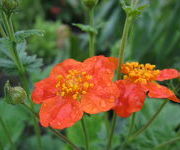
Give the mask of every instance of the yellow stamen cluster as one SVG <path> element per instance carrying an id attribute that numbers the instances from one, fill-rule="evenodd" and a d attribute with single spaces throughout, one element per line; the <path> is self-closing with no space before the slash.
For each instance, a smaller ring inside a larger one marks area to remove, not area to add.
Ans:
<path id="1" fill-rule="evenodd" d="M 122 65 L 122 70 L 121 68 L 122 73 L 126 74 L 124 75 L 124 79 L 129 80 L 135 83 L 143 83 L 145 84 L 152 81 L 156 80 L 157 76 L 161 73 L 160 72 L 159 70 L 155 70 L 156 66 L 155 65 L 147 64 L 140 64 L 137 62 L 129 62 L 127 63 Z"/>
<path id="2" fill-rule="evenodd" d="M 86 94 L 89 88 L 93 87 L 95 85 L 92 82 L 92 76 L 87 74 L 86 72 L 83 72 L 75 70 L 69 70 L 67 75 L 65 76 L 59 75 L 58 77 L 58 81 L 56 85 L 56 88 L 58 88 L 58 90 L 57 94 L 63 96 L 72 96 L 72 98 L 76 100 L 80 100 L 82 95 Z"/>

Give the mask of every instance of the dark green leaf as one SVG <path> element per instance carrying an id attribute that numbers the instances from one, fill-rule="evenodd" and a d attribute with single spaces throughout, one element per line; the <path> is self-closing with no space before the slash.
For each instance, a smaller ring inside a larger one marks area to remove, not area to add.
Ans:
<path id="1" fill-rule="evenodd" d="M 96 34 L 97 34 L 97 30 L 94 28 L 88 25 L 78 24 L 72 24 L 75 26 L 81 29 L 82 31 L 91 33 Z"/>
<path id="2" fill-rule="evenodd" d="M 15 34 L 17 41 L 22 41 L 29 37 L 34 36 L 34 35 L 37 36 L 44 36 L 44 31 L 35 29 L 31 29 L 33 30 L 29 30 L 19 31 L 15 33 Z"/>

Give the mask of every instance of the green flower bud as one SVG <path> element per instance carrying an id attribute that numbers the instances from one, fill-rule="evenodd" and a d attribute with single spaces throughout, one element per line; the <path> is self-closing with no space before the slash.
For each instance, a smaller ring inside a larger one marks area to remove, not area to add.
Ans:
<path id="1" fill-rule="evenodd" d="M 14 12 L 17 8 L 19 4 L 20 3 L 16 0 L 2 0 L 2 5 L 1 3 L 2 7 L 1 5 L 3 11 L 8 15 L 9 15 Z"/>
<path id="2" fill-rule="evenodd" d="M 98 2 L 98 0 L 82 0 L 85 6 L 90 9 L 94 8 L 97 4 Z"/>
<path id="3" fill-rule="evenodd" d="M 14 105 L 16 104 L 20 104 L 24 103 L 25 99 L 26 99 L 27 95 L 25 91 L 22 87 L 11 87 L 10 83 L 8 82 L 10 81 L 7 81 L 4 87 L 5 100 L 8 104 L 12 104 Z"/>

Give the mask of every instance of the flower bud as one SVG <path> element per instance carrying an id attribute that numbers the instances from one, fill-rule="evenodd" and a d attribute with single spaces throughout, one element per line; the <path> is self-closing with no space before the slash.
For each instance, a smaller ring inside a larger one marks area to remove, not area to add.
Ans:
<path id="1" fill-rule="evenodd" d="M 4 87 L 5 100 L 8 104 L 12 104 L 14 105 L 16 104 L 20 104 L 24 103 L 25 99 L 26 99 L 27 95 L 25 91 L 22 87 L 11 87 L 10 83 L 8 82 L 10 81 L 7 81 Z"/>
<path id="2" fill-rule="evenodd" d="M 98 2 L 98 0 L 82 0 L 86 7 L 90 9 L 94 8 L 97 4 Z"/>
<path id="3" fill-rule="evenodd" d="M 19 4 L 17 0 L 2 0 L 2 10 L 8 15 L 9 15 L 15 11 L 18 6 L 18 4 Z"/>

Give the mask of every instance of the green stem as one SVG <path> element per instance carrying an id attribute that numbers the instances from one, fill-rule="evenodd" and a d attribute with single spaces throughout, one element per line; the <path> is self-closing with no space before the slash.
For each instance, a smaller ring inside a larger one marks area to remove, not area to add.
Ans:
<path id="1" fill-rule="evenodd" d="M 89 33 L 89 57 L 91 57 L 95 55 L 95 43 L 96 37 L 95 33 L 91 33 L 93 32 Z M 89 24 L 93 29 L 94 27 L 94 8 L 88 10 L 89 12 Z"/>
<path id="2" fill-rule="evenodd" d="M 8 36 L 10 37 L 11 35 L 10 31 L 11 33 L 10 29 L 10 26 L 9 26 L 7 17 L 5 13 L 3 11 L 2 13 L 2 17 L 4 25 L 5 30 Z"/>
<path id="3" fill-rule="evenodd" d="M 128 136 L 127 137 L 131 136 L 130 135 L 133 131 L 135 124 L 136 113 L 133 113 L 131 120 L 130 127 L 128 132 Z"/>
<path id="4" fill-rule="evenodd" d="M 35 117 L 39 119 L 39 115 L 33 110 L 31 108 L 28 104 L 24 103 L 22 105 L 26 108 L 33 114 L 35 115 Z"/>
<path id="5" fill-rule="evenodd" d="M 37 117 L 32 116 L 34 124 L 34 128 L 37 140 L 38 148 L 40 150 L 42 150 L 41 133 L 41 132 L 39 124 L 36 118 Z M 34 106 L 30 98 L 30 96 L 31 95 L 27 94 L 28 98 L 28 100 L 30 103 L 30 109 L 33 111 L 31 112 L 36 112 L 34 110 Z M 29 106 L 25 104 L 26 108 Z"/>
<path id="6" fill-rule="evenodd" d="M 120 148 L 121 149 L 123 150 L 127 144 L 129 137 L 133 131 L 135 123 L 135 121 L 136 113 L 133 113 L 131 120 L 131 121 L 128 133 L 126 138 L 125 139 L 125 140 L 122 144 Z"/>
<path id="7" fill-rule="evenodd" d="M 1 117 L 0 115 L 0 123 L 8 139 L 11 146 L 11 148 L 12 150 L 16 150 L 15 144 L 14 144 L 12 140 L 9 132 L 2 118 Z"/>
<path id="8" fill-rule="evenodd" d="M 125 50 L 127 43 L 129 32 L 132 22 L 132 16 L 127 15 L 125 22 L 123 33 L 122 38 L 120 44 L 121 42 L 119 52 L 119 57 L 118 55 L 119 60 L 117 72 L 119 72 L 116 74 L 118 74 L 117 78 L 120 79 L 121 77 L 121 73 L 120 75 L 121 69 L 121 67 L 124 62 L 124 56 Z"/>
<path id="9" fill-rule="evenodd" d="M 56 130 L 51 128 L 49 128 L 54 134 L 67 143 L 75 150 L 80 150 L 80 148 L 79 148 L 73 143 L 65 136 Z"/>
<path id="10" fill-rule="evenodd" d="M 70 145 L 74 150 L 81 150 L 73 143 L 65 136 L 56 130 L 49 127 L 50 131 L 52 131 L 55 135 L 59 137 L 64 141 Z M 37 119 L 39 119 L 39 115 L 33 110 L 32 110 L 31 106 L 28 105 L 24 103 L 23 106 L 29 110 Z"/>
<path id="11" fill-rule="evenodd" d="M 0 25 L 0 32 L 2 36 L 2 37 L 6 37 L 6 34 L 1 24 Z"/>
<path id="12" fill-rule="evenodd" d="M 3 20 L 4 25 L 9 38 L 12 42 L 13 43 L 13 47 L 11 52 L 13 57 L 14 62 L 15 62 L 19 72 L 19 76 L 20 75 L 23 88 L 25 89 L 28 97 L 29 102 L 30 100 L 31 108 L 34 110 L 33 104 L 30 98 L 30 92 L 28 84 L 28 79 L 26 75 L 26 71 L 20 59 L 16 49 L 16 40 L 14 32 L 13 24 L 12 23 L 11 16 L 12 15 L 8 16 L 3 12 L 2 14 Z M 33 117 L 34 125 L 35 132 L 37 137 L 38 149 L 41 150 L 42 150 L 41 138 L 40 133 L 40 128 L 38 123 L 36 119 L 36 118 Z"/>
<path id="13" fill-rule="evenodd" d="M 176 138 L 172 138 L 172 139 L 161 144 L 160 144 L 153 149 L 155 150 L 161 148 L 174 143 L 177 141 L 180 141 L 180 137 L 174 137 Z"/>
<path id="14" fill-rule="evenodd" d="M 107 149 L 105 150 L 111 150 L 112 141 L 115 128 L 117 117 L 116 113 L 114 111 L 113 113 L 112 126 L 110 131 L 109 134 L 110 132 L 108 141 L 107 145 Z"/>
<path id="15" fill-rule="evenodd" d="M 165 100 L 161 105 L 157 111 L 147 123 L 140 129 L 131 136 L 128 140 L 129 141 L 131 141 L 144 132 L 152 123 L 157 117 L 160 113 L 166 104 L 167 104 L 168 100 Z"/>
<path id="16" fill-rule="evenodd" d="M 104 119 L 106 128 L 107 135 L 109 135 L 110 122 L 109 121 L 108 116 L 108 112 L 104 112 L 104 117 L 103 115 Z"/>
<path id="17" fill-rule="evenodd" d="M 122 75 L 120 71 L 121 71 L 121 67 L 124 62 L 124 56 L 126 45 L 127 45 L 128 35 L 131 25 L 132 21 L 132 17 L 128 15 L 125 21 L 124 29 L 123 30 L 123 34 L 121 39 L 121 43 L 119 51 L 118 62 L 117 77 L 117 79 L 122 79 Z M 113 114 L 113 118 L 112 127 L 111 129 L 109 138 L 107 146 L 107 150 L 110 150 L 111 148 L 112 139 L 114 132 L 116 121 L 117 116 L 116 115 L 114 111 Z"/>
<path id="18" fill-rule="evenodd" d="M 85 122 L 85 118 L 84 117 L 81 119 L 81 123 L 84 135 L 85 139 L 86 146 L 86 150 L 89 150 L 89 140 L 88 133 Z"/>
<path id="19" fill-rule="evenodd" d="M 36 118 L 34 117 L 33 116 L 34 128 L 37 140 L 38 148 L 39 150 L 43 150 L 41 140 L 41 134 L 40 127 Z"/>

